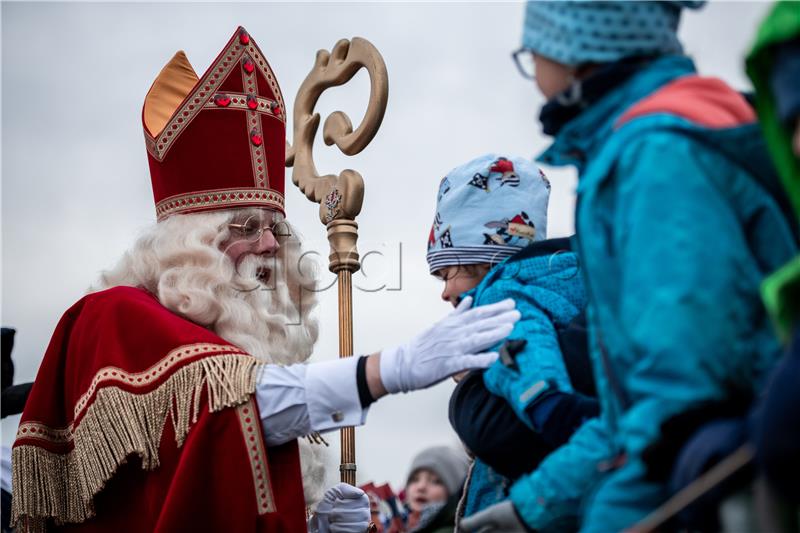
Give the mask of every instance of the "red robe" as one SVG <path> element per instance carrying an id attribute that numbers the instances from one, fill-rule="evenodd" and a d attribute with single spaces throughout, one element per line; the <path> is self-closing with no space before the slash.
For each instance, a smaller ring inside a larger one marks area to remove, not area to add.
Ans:
<path id="1" fill-rule="evenodd" d="M 64 530 L 99 531 L 305 531 L 305 511 L 297 442 L 269 448 L 265 447 L 254 394 L 257 360 L 209 331 L 167 310 L 151 294 L 136 288 L 118 287 L 86 296 L 67 311 L 56 328 L 23 413 L 12 454 L 13 482 L 12 518 L 22 532 L 60 525 Z"/>

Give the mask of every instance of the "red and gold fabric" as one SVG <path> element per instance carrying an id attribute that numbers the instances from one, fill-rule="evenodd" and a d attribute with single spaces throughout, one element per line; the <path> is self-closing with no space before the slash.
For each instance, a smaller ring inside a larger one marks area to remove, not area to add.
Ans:
<path id="1" fill-rule="evenodd" d="M 172 214 L 244 207 L 264 207 L 284 213 L 285 120 L 285 105 L 276 78 L 264 55 L 244 28 L 240 27 L 206 71 L 199 79 L 183 51 L 179 51 L 160 72 L 146 96 L 142 116 L 157 217 L 162 220 Z"/>
<path id="2" fill-rule="evenodd" d="M 258 361 L 204 328 L 168 311 L 148 292 L 130 287 L 117 287 L 86 296 L 66 312 L 55 330 L 27 403 L 12 452 L 13 484 L 12 520 L 21 531 L 38 531 L 57 526 L 65 530 L 98 531 L 149 531 L 212 530 L 290 532 L 305 530 L 304 501 L 296 441 L 276 447 L 265 448 L 256 404 L 253 397 Z"/>

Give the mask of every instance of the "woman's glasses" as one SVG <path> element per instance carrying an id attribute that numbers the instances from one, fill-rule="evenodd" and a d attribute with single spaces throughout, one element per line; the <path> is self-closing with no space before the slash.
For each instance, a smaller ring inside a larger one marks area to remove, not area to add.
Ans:
<path id="1" fill-rule="evenodd" d="M 531 49 L 521 48 L 511 53 L 512 58 L 520 74 L 527 79 L 535 80 L 536 74 L 535 70 L 534 53 Z"/>

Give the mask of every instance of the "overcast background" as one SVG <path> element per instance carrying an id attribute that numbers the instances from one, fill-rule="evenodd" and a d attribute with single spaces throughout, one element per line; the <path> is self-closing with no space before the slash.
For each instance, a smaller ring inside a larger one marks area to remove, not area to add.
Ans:
<path id="1" fill-rule="evenodd" d="M 14 354 L 17 382 L 33 380 L 50 336 L 63 311 L 83 295 L 101 269 L 109 267 L 131 245 L 139 231 L 155 220 L 140 114 L 144 96 L 158 72 L 176 51 L 183 48 L 200 76 L 240 24 L 246 27 L 269 59 L 289 107 L 319 48 L 331 49 L 338 39 L 359 36 L 369 39 L 385 57 L 390 81 L 388 108 L 380 132 L 362 154 L 349 158 L 317 142 L 316 165 L 322 174 L 353 168 L 361 172 L 367 185 L 363 210 L 358 218 L 361 255 L 373 250 L 365 265 L 368 277 L 356 274 L 354 299 L 355 351 L 363 354 L 403 341 L 446 313 L 450 307 L 440 300 L 441 284 L 428 275 L 425 254 L 438 183 L 449 169 L 490 150 L 531 157 L 548 146 L 535 117 L 543 101 L 530 82 L 518 76 L 509 54 L 518 47 L 524 8 L 522 3 L 326 3 L 224 4 L 2 3 L 2 325 L 18 329 Z M 449 381 L 425 392 L 383 399 L 371 408 L 366 427 L 356 431 L 359 481 L 390 481 L 397 490 L 402 486 L 411 457 L 425 446 L 458 443 L 447 421 L 447 403 L 453 384 Z M 681 33 L 688 54 L 695 58 L 702 73 L 721 77 L 741 90 L 749 87 L 741 68 L 742 58 L 769 4 L 713 2 L 702 11 L 685 13 Z M 575 179 L 573 170 L 544 168 L 553 185 L 549 213 L 549 236 L 565 236 L 572 233 Z M 328 247 L 316 208 L 288 182 L 287 213 L 313 247 L 327 259 Z M 356 126 L 365 109 L 369 84 L 363 71 L 349 86 L 327 91 L 317 107 L 324 117 L 338 108 L 348 113 Z M 337 357 L 337 291 L 324 291 L 318 312 L 323 330 L 313 358 L 320 360 Z M 19 417 L 2 422 L 2 443 L 11 444 Z M 338 434 L 329 438 L 338 464 Z"/>

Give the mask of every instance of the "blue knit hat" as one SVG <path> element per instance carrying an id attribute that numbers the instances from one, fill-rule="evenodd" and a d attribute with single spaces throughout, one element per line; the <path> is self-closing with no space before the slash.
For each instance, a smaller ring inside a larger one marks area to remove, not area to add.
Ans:
<path id="1" fill-rule="evenodd" d="M 698 8 L 706 2 L 693 0 L 675 1 L 620 1 L 561 0 L 557 1 L 531 1 L 527 3 L 522 41 L 523 47 L 531 50 L 540 55 L 565 65 L 578 65 L 586 63 L 607 63 L 617 61 L 626 57 L 677 54 L 682 53 L 682 47 L 676 35 L 682 7 Z"/>
<path id="2" fill-rule="evenodd" d="M 489 153 L 450 171 L 440 184 L 435 218 L 429 235 L 427 259 L 431 274 L 446 266 L 476 264 L 495 264 L 509 257 L 529 244 L 546 238 L 547 210 L 550 188 L 550 184 L 540 169 L 530 161 L 519 157 L 506 157 Z"/>

